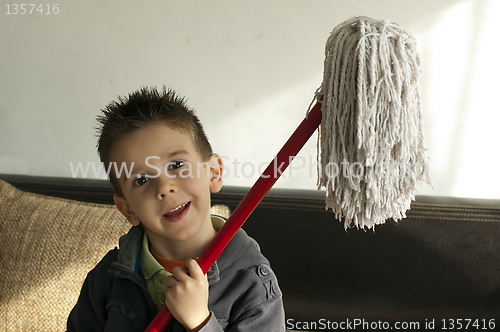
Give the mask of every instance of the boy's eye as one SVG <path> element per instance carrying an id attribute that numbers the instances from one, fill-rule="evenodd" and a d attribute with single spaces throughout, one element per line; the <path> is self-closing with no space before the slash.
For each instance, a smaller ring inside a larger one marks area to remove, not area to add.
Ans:
<path id="1" fill-rule="evenodd" d="M 140 186 L 146 183 L 146 182 L 150 180 L 150 178 L 145 176 L 146 175 L 141 175 L 141 176 L 134 180 L 133 185 L 136 186 Z"/>
<path id="2" fill-rule="evenodd" d="M 182 167 L 182 166 L 186 163 L 182 161 L 173 161 L 175 162 L 170 162 L 168 166 L 169 171 L 170 170 L 174 170 Z"/>

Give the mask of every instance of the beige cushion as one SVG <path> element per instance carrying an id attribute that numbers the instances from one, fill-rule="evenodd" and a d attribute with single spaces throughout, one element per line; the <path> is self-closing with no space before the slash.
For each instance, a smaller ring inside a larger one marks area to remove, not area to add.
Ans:
<path id="1" fill-rule="evenodd" d="M 127 232 L 130 225 L 114 206 L 86 203 L 51 197 L 19 191 L 0 179 L 0 331 L 64 331 L 68 314 L 76 302 L 85 276 L 108 251 L 117 245 L 119 236 Z"/>

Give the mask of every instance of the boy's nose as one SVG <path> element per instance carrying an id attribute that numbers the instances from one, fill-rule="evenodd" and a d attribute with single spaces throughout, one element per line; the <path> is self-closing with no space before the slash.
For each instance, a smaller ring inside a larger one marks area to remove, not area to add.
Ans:
<path id="1" fill-rule="evenodd" d="M 175 178 L 168 177 L 167 175 L 163 174 L 162 174 L 156 179 L 157 181 L 156 195 L 159 200 L 162 200 L 166 195 L 175 193 L 177 191 L 177 187 L 175 183 Z"/>

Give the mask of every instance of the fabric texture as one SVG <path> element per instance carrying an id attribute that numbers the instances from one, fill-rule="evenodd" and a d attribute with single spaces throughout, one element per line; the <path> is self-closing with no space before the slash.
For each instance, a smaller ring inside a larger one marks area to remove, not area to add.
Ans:
<path id="1" fill-rule="evenodd" d="M 0 275 L 0 331 L 64 331 L 70 310 L 76 302 L 85 276 L 109 250 L 116 246 L 117 238 L 129 229 L 130 225 L 114 206 L 86 203 L 29 193 L 18 190 L 0 179 L 0 263 L 2 267 Z"/>

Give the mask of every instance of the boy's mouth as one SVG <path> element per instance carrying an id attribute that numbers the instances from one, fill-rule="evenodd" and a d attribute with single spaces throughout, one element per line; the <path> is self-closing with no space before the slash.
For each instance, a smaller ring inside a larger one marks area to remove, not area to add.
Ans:
<path id="1" fill-rule="evenodd" d="M 187 209 L 190 204 L 190 202 L 188 202 L 186 203 L 181 205 L 172 210 L 164 215 L 164 217 L 168 218 L 175 217 L 179 215 L 184 211 Z"/>

